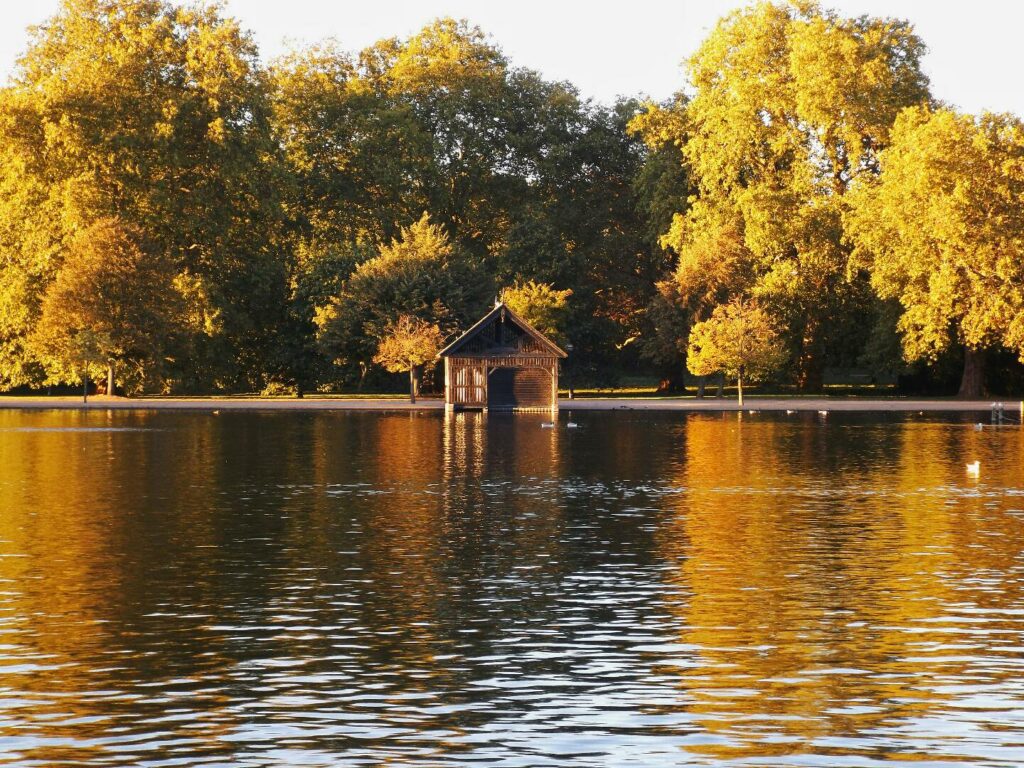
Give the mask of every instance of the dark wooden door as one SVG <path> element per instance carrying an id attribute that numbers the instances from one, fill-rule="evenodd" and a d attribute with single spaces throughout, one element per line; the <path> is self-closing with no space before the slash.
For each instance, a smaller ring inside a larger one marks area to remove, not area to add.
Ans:
<path id="1" fill-rule="evenodd" d="M 488 407 L 497 409 L 508 408 L 547 408 L 551 406 L 551 380 L 549 371 L 540 368 L 495 368 L 488 377 Z"/>

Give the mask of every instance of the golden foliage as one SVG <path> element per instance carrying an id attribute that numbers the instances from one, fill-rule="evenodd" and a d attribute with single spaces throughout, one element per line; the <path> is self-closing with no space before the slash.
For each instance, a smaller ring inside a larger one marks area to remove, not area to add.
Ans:
<path id="1" fill-rule="evenodd" d="M 183 303 L 175 289 L 174 273 L 166 259 L 144 250 L 141 234 L 113 219 L 104 219 L 79 234 L 71 243 L 62 267 L 43 298 L 40 316 L 30 340 L 40 358 L 48 361 L 58 377 L 72 378 L 85 366 L 104 366 L 115 362 L 132 363 L 141 368 L 158 365 L 173 327 L 181 318 Z"/>
<path id="2" fill-rule="evenodd" d="M 861 263 L 870 268 L 872 284 L 881 296 L 898 299 L 904 310 L 899 322 L 906 358 L 934 357 L 956 341 L 974 349 L 1002 345 L 1016 350 L 1024 361 L 1024 122 L 1014 116 L 985 114 L 977 118 L 944 109 L 934 111 L 922 108 L 904 111 L 894 126 L 892 146 L 881 154 L 881 174 L 876 182 L 863 182 L 853 193 L 847 223 Z"/>
<path id="3" fill-rule="evenodd" d="M 842 317 L 842 309 L 864 292 L 849 279 L 858 275 L 847 270 L 849 251 L 843 240 L 842 199 L 853 178 L 876 172 L 878 151 L 888 143 L 890 125 L 902 108 L 929 100 L 927 81 L 919 64 L 925 47 L 907 22 L 867 17 L 843 18 L 812 3 L 759 3 L 724 17 L 687 64 L 693 95 L 681 114 L 652 109 L 632 124 L 653 144 L 674 133 L 698 189 L 686 211 L 678 213 L 661 243 L 679 254 L 676 276 L 682 301 L 699 317 L 730 296 L 753 295 L 789 328 L 805 381 L 820 380 L 822 341 Z"/>
<path id="4" fill-rule="evenodd" d="M 718 306 L 709 319 L 694 325 L 691 331 L 686 365 L 694 375 L 706 375 L 721 372 L 738 381 L 740 389 L 740 403 L 742 404 L 742 381 L 761 379 L 779 369 L 785 361 L 786 353 L 774 323 L 769 315 L 755 303 L 735 300 L 730 303 Z"/>
<path id="5" fill-rule="evenodd" d="M 501 300 L 537 330 L 558 344 L 563 344 L 567 341 L 564 332 L 568 310 L 568 301 L 573 292 L 571 289 L 557 290 L 552 285 L 531 280 L 519 280 L 501 292 Z"/>
<path id="6" fill-rule="evenodd" d="M 380 340 L 374 361 L 393 373 L 408 371 L 422 365 L 432 362 L 443 345 L 444 335 L 438 326 L 410 315 L 401 315 L 397 321 L 389 326 L 385 334 Z"/>

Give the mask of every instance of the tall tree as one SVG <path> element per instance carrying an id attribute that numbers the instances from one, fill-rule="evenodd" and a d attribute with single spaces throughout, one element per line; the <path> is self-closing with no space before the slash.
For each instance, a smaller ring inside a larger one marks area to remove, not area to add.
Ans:
<path id="1" fill-rule="evenodd" d="M 871 283 L 882 298 L 899 300 L 903 311 L 897 326 L 902 334 L 904 354 L 908 360 L 933 359 L 956 343 L 965 347 L 965 365 L 959 394 L 973 398 L 984 393 L 982 355 L 985 349 L 1002 346 L 1013 350 L 1024 360 L 1024 121 L 1009 115 L 964 116 L 947 109 L 932 110 L 921 108 L 902 112 L 894 127 L 891 146 L 880 155 L 881 173 L 876 181 L 863 180 L 853 194 L 847 222 L 851 238 L 871 272 Z"/>
<path id="2" fill-rule="evenodd" d="M 689 175 L 682 149 L 686 141 L 685 114 L 687 97 L 680 93 L 656 108 L 640 110 L 627 125 L 627 132 L 642 139 L 647 149 L 643 163 L 634 176 L 633 184 L 643 237 L 651 254 L 659 257 L 653 267 L 655 289 L 643 312 L 641 329 L 638 335 L 640 356 L 654 365 L 660 376 L 659 391 L 679 391 L 683 389 L 687 338 L 690 327 L 699 310 L 691 306 L 699 293 L 675 276 L 681 267 L 678 256 L 671 246 L 672 239 L 665 236 L 676 215 L 687 211 L 691 203 Z"/>
<path id="3" fill-rule="evenodd" d="M 708 238 L 728 237 L 734 244 L 729 250 L 741 274 L 738 287 L 728 289 L 755 296 L 786 325 L 796 354 L 798 382 L 806 389 L 820 388 L 825 357 L 842 321 L 850 316 L 866 295 L 861 275 L 848 272 L 849 248 L 843 240 L 842 201 L 853 178 L 877 172 L 878 152 L 888 143 L 890 127 L 899 110 L 928 100 L 927 80 L 919 65 L 924 46 L 906 22 L 867 17 L 843 18 L 810 2 L 779 4 L 763 2 L 725 17 L 687 64 L 693 95 L 679 124 L 685 159 L 696 183 L 699 202 L 678 217 L 665 240 L 679 255 L 681 266 L 706 260 L 692 252 L 706 250 Z"/>
<path id="4" fill-rule="evenodd" d="M 423 210 L 431 210 L 435 220 L 461 249 L 481 260 L 494 257 L 506 248 L 512 210 L 522 204 L 543 153 L 577 117 L 581 106 L 574 92 L 565 85 L 546 82 L 533 72 L 512 67 L 500 49 L 479 28 L 446 17 L 433 22 L 406 40 L 384 39 L 354 56 L 328 44 L 288 56 L 273 65 L 275 122 L 285 146 L 290 168 L 300 182 L 293 207 L 304 235 L 328 241 L 363 238 L 386 243 L 398 235 L 399 228 Z"/>
<path id="5" fill-rule="evenodd" d="M 60 270 L 71 240 L 98 221 L 111 216 L 144 232 L 149 243 L 167 257 L 190 290 L 192 357 L 179 356 L 178 380 L 192 379 L 203 386 L 235 386 L 257 382 L 284 304 L 285 275 L 278 249 L 280 214 L 276 191 L 277 147 L 271 134 L 266 86 L 252 39 L 214 7 L 179 7 L 163 0 L 65 0 L 56 16 L 35 30 L 12 83 L 0 97 L 3 167 L 0 173 L 0 206 L 4 211 L 1 239 L 3 283 L 20 287 L 5 294 L 0 327 L 0 377 L 10 385 L 42 374 L 17 359 L 40 311 L 39 298 Z"/>

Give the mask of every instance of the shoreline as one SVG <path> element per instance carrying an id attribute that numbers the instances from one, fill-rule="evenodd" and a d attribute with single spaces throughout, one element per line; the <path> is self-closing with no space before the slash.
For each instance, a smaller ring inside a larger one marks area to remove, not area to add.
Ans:
<path id="1" fill-rule="evenodd" d="M 930 398 L 788 397 L 750 396 L 741 408 L 735 399 L 702 398 L 691 397 L 629 398 L 625 397 L 560 399 L 559 406 L 561 411 L 618 411 L 625 410 L 697 412 L 784 411 L 815 412 L 824 410 L 842 412 L 990 412 L 993 402 L 1002 402 L 1005 414 L 1018 419 L 1022 412 L 1021 400 L 965 400 Z M 15 396 L 0 396 L 0 410 L 103 410 L 260 411 L 444 411 L 442 399 L 422 399 L 413 405 L 407 399 L 323 397 L 304 398 L 216 397 L 178 398 L 170 397 L 146 398 L 113 398 L 93 396 L 86 405 L 80 397 L 64 396 L 51 397 Z"/>

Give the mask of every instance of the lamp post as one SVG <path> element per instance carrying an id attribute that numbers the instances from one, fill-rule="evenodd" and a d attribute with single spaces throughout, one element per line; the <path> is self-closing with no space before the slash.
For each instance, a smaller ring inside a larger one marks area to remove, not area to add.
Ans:
<path id="1" fill-rule="evenodd" d="M 574 391 L 572 383 L 571 370 L 571 357 L 573 350 L 573 344 L 568 342 L 565 346 L 567 355 L 566 364 L 566 371 L 568 394 L 569 400 L 574 400 Z"/>

